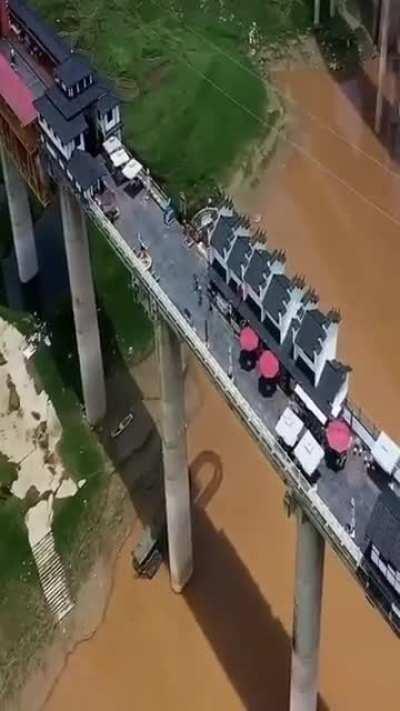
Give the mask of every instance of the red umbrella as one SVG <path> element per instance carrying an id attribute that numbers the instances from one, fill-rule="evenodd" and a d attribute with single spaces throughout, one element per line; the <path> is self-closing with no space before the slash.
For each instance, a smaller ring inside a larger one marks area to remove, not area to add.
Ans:
<path id="1" fill-rule="evenodd" d="M 261 376 L 267 379 L 273 379 L 278 375 L 280 366 L 278 358 L 270 351 L 266 349 L 262 354 L 258 362 L 258 364 Z"/>
<path id="2" fill-rule="evenodd" d="M 340 454 L 347 452 L 350 448 L 352 443 L 352 434 L 350 429 L 346 423 L 342 420 L 333 420 L 328 425 L 326 429 L 326 437 L 329 448 Z"/>
<path id="3" fill-rule="evenodd" d="M 257 334 L 249 327 L 245 327 L 241 332 L 240 337 L 240 345 L 241 349 L 246 351 L 251 352 L 257 349 L 259 344 L 259 338 Z"/>

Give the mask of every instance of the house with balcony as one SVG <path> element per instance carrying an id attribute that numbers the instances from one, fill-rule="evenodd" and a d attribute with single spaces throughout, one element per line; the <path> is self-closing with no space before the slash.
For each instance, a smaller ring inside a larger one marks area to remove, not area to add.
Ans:
<path id="1" fill-rule="evenodd" d="M 340 314 L 333 309 L 326 315 L 316 308 L 311 308 L 304 313 L 302 318 L 294 322 L 293 329 L 293 359 L 298 369 L 303 373 L 318 395 L 319 399 L 328 405 L 328 414 L 334 417 L 338 417 L 348 393 L 351 368 L 339 362 L 336 358 L 338 331 L 340 320 Z M 298 385 L 294 390 L 312 411 L 312 406 L 302 387 Z M 315 410 L 316 417 L 324 424 L 326 420 L 326 416 Z"/>
<path id="2" fill-rule="evenodd" d="M 104 166 L 99 156 L 103 142 L 112 135 L 120 137 L 121 127 L 119 101 L 115 94 L 98 76 L 93 70 L 87 58 L 78 53 L 71 53 L 62 63 L 56 66 L 53 73 L 54 81 L 34 103 L 38 116 L 42 142 L 45 153 L 50 159 L 50 166 L 65 173 L 77 191 L 85 197 L 94 196 L 102 187 L 101 175 L 105 173 Z"/>
<path id="3" fill-rule="evenodd" d="M 263 320 L 263 304 L 264 298 L 274 276 L 279 275 L 284 273 L 286 260 L 285 254 L 282 250 L 268 251 L 264 244 L 257 243 L 254 248 L 245 270 L 243 282 L 243 297 L 245 301 L 259 319 Z"/>

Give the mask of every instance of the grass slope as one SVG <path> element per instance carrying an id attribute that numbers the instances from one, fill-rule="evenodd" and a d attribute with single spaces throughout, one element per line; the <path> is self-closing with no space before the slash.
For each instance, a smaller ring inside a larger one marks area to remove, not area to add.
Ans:
<path id="1" fill-rule="evenodd" d="M 262 123 L 268 104 L 268 96 L 264 85 L 251 65 L 248 55 L 250 32 L 256 43 L 283 41 L 310 26 L 310 3 L 306 0 L 249 0 L 245 3 L 229 0 L 174 0 L 158 3 L 153 0 L 62 0 L 35 0 L 35 4 L 79 46 L 92 54 L 99 67 L 117 83 L 127 101 L 124 108 L 125 136 L 138 153 L 167 184 L 168 189 L 175 195 L 182 190 L 186 192 L 190 202 L 197 204 L 205 199 L 217 184 L 224 183 L 230 173 L 244 157 L 250 144 L 263 136 L 268 129 Z"/>

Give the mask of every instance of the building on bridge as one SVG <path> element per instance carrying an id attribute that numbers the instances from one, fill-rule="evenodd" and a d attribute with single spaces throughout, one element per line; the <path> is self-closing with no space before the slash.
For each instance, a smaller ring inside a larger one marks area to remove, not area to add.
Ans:
<path id="1" fill-rule="evenodd" d="M 289 278 L 285 273 L 286 255 L 281 251 L 270 252 L 261 241 L 251 238 L 248 222 L 235 212 L 230 201 L 226 201 L 221 208 L 209 241 L 208 256 L 211 286 L 229 305 L 237 322 L 248 321 L 263 343 L 274 352 L 290 377 L 296 394 L 308 410 L 323 426 L 329 417 L 338 417 L 348 392 L 350 368 L 340 363 L 336 358 L 337 343 L 340 314 L 332 309 L 326 316 L 317 308 L 318 298 L 314 291 L 306 287 L 304 279 L 299 277 Z"/>
<path id="2" fill-rule="evenodd" d="M 85 197 L 91 197 L 102 188 L 102 179 L 106 173 L 100 154 L 103 142 L 111 136 L 121 137 L 121 124 L 119 100 L 113 91 L 94 72 L 86 57 L 75 52 L 54 70 L 54 81 L 34 103 L 39 115 L 39 123 L 42 143 L 47 154 L 67 176 L 77 191 Z"/>
<path id="3" fill-rule="evenodd" d="M 112 136 L 121 137 L 120 102 L 112 87 L 95 72 L 85 56 L 73 50 L 40 15 L 21 0 L 0 0 L 0 69 L 1 73 L 0 96 L 0 127 L 5 145 L 38 197 L 45 205 L 48 201 L 48 185 L 43 172 L 39 155 L 41 151 L 49 158 L 50 173 L 58 181 L 60 169 L 78 193 L 87 198 L 102 189 L 105 170 L 100 155 L 103 142 Z"/>
<path id="4" fill-rule="evenodd" d="M 398 492 L 387 486 L 377 500 L 367 527 L 366 534 L 368 545 L 366 556 L 370 567 L 374 575 L 379 577 L 384 584 L 389 584 L 394 591 L 400 596 L 400 498 Z"/>

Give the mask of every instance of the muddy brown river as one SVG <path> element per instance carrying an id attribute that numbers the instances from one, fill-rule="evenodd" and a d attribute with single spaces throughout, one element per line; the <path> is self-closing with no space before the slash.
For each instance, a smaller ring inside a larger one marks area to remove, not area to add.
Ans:
<path id="1" fill-rule="evenodd" d="M 214 710 L 287 711 L 295 538 L 295 522 L 286 518 L 282 504 L 283 486 L 200 370 L 192 366 L 187 390 L 191 416 L 189 432 L 190 457 L 197 487 L 203 492 L 195 512 L 195 576 L 181 597 L 170 592 L 165 568 L 151 583 L 133 579 L 129 561 L 130 541 L 125 545 L 117 564 L 112 595 L 104 621 L 90 641 L 82 643 L 71 656 L 46 706 L 46 711 L 68 711 L 72 708 L 93 711 Z M 400 185 L 395 166 L 364 120 L 369 112 L 367 79 L 356 81 L 340 86 L 323 73 L 293 72 L 275 78 L 301 107 L 286 146 L 278 153 L 269 171 L 252 193 L 241 197 L 251 212 L 261 214 L 274 244 L 288 248 L 289 270 L 305 274 L 321 296 L 323 306 L 337 305 L 343 313 L 339 356 L 353 365 L 352 395 L 393 436 L 400 437 L 398 398 L 400 390 L 399 329 Z M 320 711 L 369 711 L 397 709 L 400 644 L 334 555 L 328 551 L 324 589 L 321 656 Z"/>

